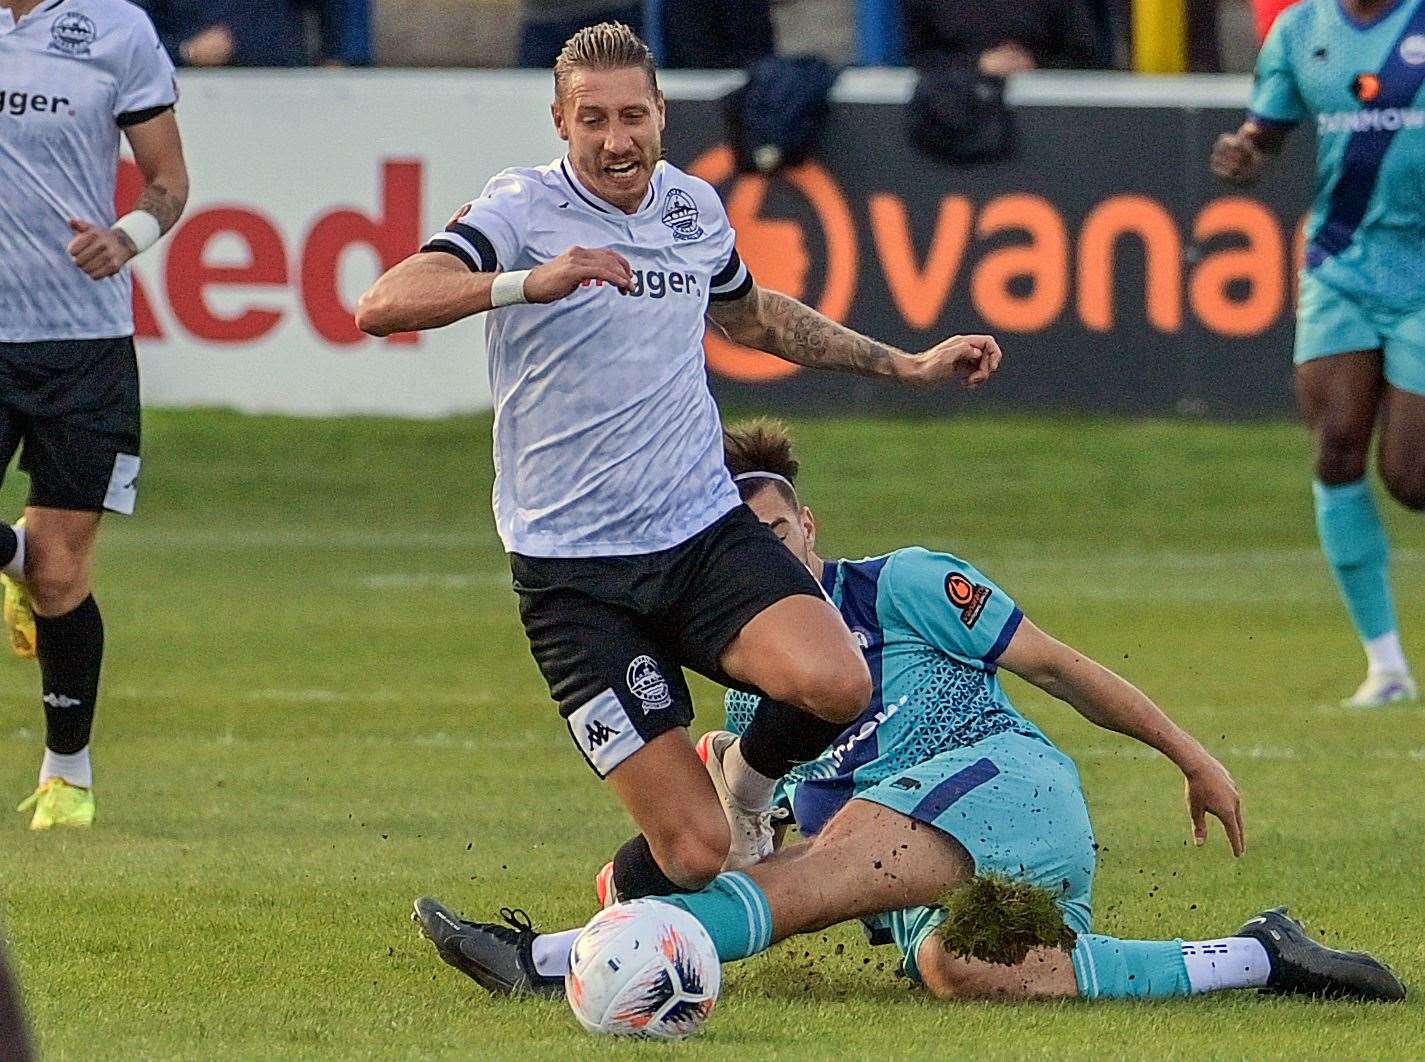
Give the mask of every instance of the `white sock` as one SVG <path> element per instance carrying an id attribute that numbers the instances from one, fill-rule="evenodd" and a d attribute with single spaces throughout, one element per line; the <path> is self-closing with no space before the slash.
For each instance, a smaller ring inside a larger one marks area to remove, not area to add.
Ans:
<path id="1" fill-rule="evenodd" d="M 582 928 L 559 932 L 540 934 L 535 937 L 531 946 L 531 953 L 536 972 L 543 976 L 567 976 L 571 969 L 571 954 L 573 943 L 582 931 Z"/>
<path id="2" fill-rule="evenodd" d="M 770 807 L 778 779 L 769 778 L 750 767 L 742 757 L 740 739 L 731 744 L 722 757 L 723 772 L 734 799 L 744 807 L 750 810 L 764 809 Z"/>
<path id="3" fill-rule="evenodd" d="M 57 776 L 72 785 L 84 788 L 92 788 L 92 771 L 89 746 L 86 746 L 77 753 L 66 755 L 56 753 L 48 749 L 45 750 L 39 777 L 40 785 Z"/>
<path id="4" fill-rule="evenodd" d="M 1398 631 L 1391 631 L 1375 638 L 1367 640 L 1363 643 L 1368 662 L 1368 671 L 1371 675 L 1382 673 L 1409 673 L 1409 668 L 1404 655 Z"/>
<path id="5" fill-rule="evenodd" d="M 12 558 L 0 568 L 0 572 L 14 579 L 23 579 L 25 554 L 25 527 L 12 525 L 11 529 L 16 536 L 17 544 L 15 552 Z"/>
<path id="6" fill-rule="evenodd" d="M 1270 972 L 1270 961 L 1263 945 L 1256 939 L 1245 937 L 1230 937 L 1198 942 L 1181 942 L 1181 948 L 1192 993 L 1199 994 L 1224 990 L 1262 987 L 1266 985 Z"/>

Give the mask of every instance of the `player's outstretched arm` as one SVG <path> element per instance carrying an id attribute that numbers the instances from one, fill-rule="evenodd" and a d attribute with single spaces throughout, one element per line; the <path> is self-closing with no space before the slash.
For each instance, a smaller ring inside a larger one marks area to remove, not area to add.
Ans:
<path id="1" fill-rule="evenodd" d="M 1252 184 L 1264 173 L 1271 159 L 1282 151 L 1288 131 L 1288 127 L 1267 125 L 1250 118 L 1236 132 L 1221 135 L 1215 143 L 1209 162 L 1212 172 L 1220 178 L 1231 183 L 1242 185 Z"/>
<path id="2" fill-rule="evenodd" d="M 1186 778 L 1187 799 L 1196 844 L 1206 842 L 1206 813 L 1221 820 L 1235 856 L 1243 854 L 1244 844 L 1240 795 L 1230 773 L 1196 739 L 1171 720 L 1152 700 L 1130 683 L 1088 657 L 1047 635 L 1025 618 L 999 660 L 999 664 L 1072 707 L 1093 724 L 1134 738 L 1158 750 L 1177 765 Z"/>
<path id="3" fill-rule="evenodd" d="M 996 370 L 1002 357 L 998 343 L 988 335 L 953 336 L 922 354 L 911 354 L 855 332 L 791 297 L 753 285 L 742 298 L 710 303 L 708 315 L 721 331 L 736 342 L 804 366 L 834 369 L 928 385 L 956 378 L 965 389 L 982 386 Z"/>
<path id="4" fill-rule="evenodd" d="M 173 111 L 168 110 L 148 120 L 125 127 L 124 131 L 134 155 L 134 160 L 145 180 L 145 187 L 134 209 L 111 228 L 102 228 L 85 219 L 71 218 L 68 223 L 74 236 L 66 248 L 74 263 L 92 279 L 99 280 L 115 275 L 129 261 L 153 244 L 177 222 L 187 202 L 189 183 L 178 124 Z"/>
<path id="5" fill-rule="evenodd" d="M 357 326 L 369 334 L 383 336 L 398 332 L 438 328 L 498 306 L 516 303 L 551 303 L 568 296 L 582 284 L 591 281 L 606 282 L 627 291 L 633 284 L 632 268 L 624 257 L 610 250 L 574 247 L 552 260 L 530 270 L 506 273 L 474 272 L 458 257 L 438 251 L 419 252 L 388 270 L 358 300 L 356 315 Z M 497 277 L 504 284 L 513 282 L 516 287 L 501 298 L 495 289 Z"/>

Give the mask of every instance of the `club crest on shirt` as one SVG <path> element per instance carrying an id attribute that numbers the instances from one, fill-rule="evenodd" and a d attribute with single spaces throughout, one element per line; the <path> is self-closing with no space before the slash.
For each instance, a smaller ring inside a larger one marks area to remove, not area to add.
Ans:
<path id="1" fill-rule="evenodd" d="M 1419 66 L 1425 63 L 1425 34 L 1410 34 L 1403 39 L 1399 47 L 1399 55 L 1404 62 L 1411 66 Z"/>
<path id="2" fill-rule="evenodd" d="M 692 197 L 681 189 L 673 188 L 666 193 L 661 217 L 662 223 L 671 229 L 676 240 L 694 240 L 703 236 L 704 231 L 699 224 L 699 211 Z"/>
<path id="3" fill-rule="evenodd" d="M 640 655 L 631 661 L 627 668 L 626 679 L 630 692 L 642 702 L 642 707 L 645 712 L 659 710 L 669 707 L 672 703 L 671 691 L 653 658 L 647 655 Z"/>
<path id="4" fill-rule="evenodd" d="M 67 13 L 58 17 L 52 26 L 50 48 L 71 56 L 86 56 L 90 54 L 91 47 L 97 38 L 97 30 L 94 22 L 86 15 L 79 13 Z"/>

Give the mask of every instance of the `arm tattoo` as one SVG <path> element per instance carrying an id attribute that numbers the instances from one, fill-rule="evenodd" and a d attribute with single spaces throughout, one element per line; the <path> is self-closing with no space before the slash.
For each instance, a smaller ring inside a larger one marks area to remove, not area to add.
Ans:
<path id="1" fill-rule="evenodd" d="M 735 341 L 803 366 L 837 369 L 868 376 L 889 376 L 894 372 L 894 357 L 904 352 L 871 339 L 835 322 L 797 300 L 778 292 L 755 288 L 747 297 L 730 303 L 714 304 L 710 311 L 717 324 Z"/>
<path id="2" fill-rule="evenodd" d="M 135 209 L 147 212 L 158 220 L 162 232 L 167 233 L 176 222 L 181 214 L 185 205 L 184 200 L 170 192 L 161 182 L 149 183 L 137 202 Z"/>

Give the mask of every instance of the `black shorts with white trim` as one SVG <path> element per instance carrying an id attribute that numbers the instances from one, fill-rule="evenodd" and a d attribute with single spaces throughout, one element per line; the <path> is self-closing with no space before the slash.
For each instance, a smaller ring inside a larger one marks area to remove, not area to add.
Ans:
<path id="1" fill-rule="evenodd" d="M 722 672 L 719 661 L 725 649 L 753 618 L 778 601 L 795 595 L 825 597 L 814 577 L 745 506 L 740 505 L 688 540 L 669 549 L 643 555 L 587 558 L 535 558 L 511 553 L 511 564 L 522 620 L 534 655 L 574 739 L 589 764 L 602 778 L 662 732 L 691 725 L 693 700 L 681 669 L 688 667 L 721 684 L 746 689 Z"/>
<path id="2" fill-rule="evenodd" d="M 135 505 L 140 462 L 141 420 L 138 365 L 132 337 L 0 344 L 0 482 L 17 448 L 20 452 L 19 468 L 30 476 L 29 505 L 60 509 L 131 514 Z"/>

